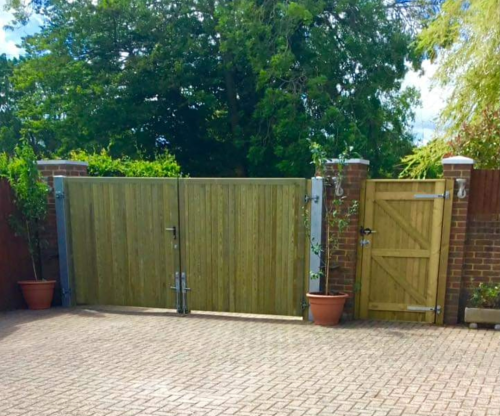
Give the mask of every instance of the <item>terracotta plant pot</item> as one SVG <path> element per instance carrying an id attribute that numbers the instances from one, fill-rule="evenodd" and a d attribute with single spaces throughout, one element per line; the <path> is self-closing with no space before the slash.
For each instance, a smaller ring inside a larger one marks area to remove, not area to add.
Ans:
<path id="1" fill-rule="evenodd" d="M 54 293 L 55 281 L 22 281 L 18 282 L 20 286 L 25 300 L 30 310 L 35 310 L 48 309 L 51 305 Z"/>
<path id="2" fill-rule="evenodd" d="M 336 295 L 326 295 L 318 293 L 308 293 L 307 296 L 309 300 L 312 316 L 313 314 L 314 324 L 324 326 L 333 326 L 338 324 L 340 320 L 346 300 L 349 296 L 343 293 Z"/>

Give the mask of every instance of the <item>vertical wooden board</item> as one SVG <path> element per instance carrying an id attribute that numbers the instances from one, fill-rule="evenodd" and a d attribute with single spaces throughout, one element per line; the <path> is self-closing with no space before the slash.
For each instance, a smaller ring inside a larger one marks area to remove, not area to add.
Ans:
<path id="1" fill-rule="evenodd" d="M 360 319 L 361 286 L 363 253 L 363 249 L 360 246 L 360 238 L 356 242 L 358 245 L 356 260 L 356 273 L 354 289 L 354 315 L 355 319 Z M 365 211 L 365 202 L 366 184 L 366 180 L 362 182 L 361 186 L 358 216 L 360 220 L 360 226 L 364 225 Z M 309 190 L 307 194 L 311 194 Z"/>
<path id="2" fill-rule="evenodd" d="M 304 279 L 306 244 L 306 235 L 303 218 L 303 199 L 307 191 L 307 181 L 304 180 L 297 183 L 295 195 L 295 220 L 294 222 L 296 231 L 295 232 L 295 254 L 296 262 L 294 276 L 294 315 L 300 316 L 302 313 L 302 303 L 305 298 Z"/>
<path id="3" fill-rule="evenodd" d="M 302 197 L 300 201 L 304 201 L 303 208 L 302 226 L 304 227 L 304 254 L 303 287 L 302 291 L 303 295 L 304 305 L 307 305 L 306 296 L 309 289 L 309 279 L 311 266 L 310 265 L 310 255 L 311 239 L 310 235 L 311 213 L 311 209 L 308 204 Z M 304 196 L 312 194 L 312 180 L 306 180 L 306 192 Z M 303 307 L 302 314 L 302 318 L 307 321 L 309 316 L 309 311 L 308 307 Z"/>
<path id="4" fill-rule="evenodd" d="M 126 236 L 123 229 L 124 221 L 123 201 L 121 192 L 123 187 L 122 187 L 116 185 L 108 187 L 110 207 L 111 216 L 110 214 L 112 240 L 111 241 L 112 248 L 112 273 L 116 278 L 116 279 L 113 289 L 116 304 L 121 305 L 125 304 L 124 293 L 125 283 L 127 278 L 123 264 L 123 260 L 125 257 L 125 253 L 123 249 L 126 241 Z"/>
<path id="5" fill-rule="evenodd" d="M 218 311 L 229 311 L 229 277 L 226 266 L 228 262 L 227 240 L 228 236 L 228 215 L 227 208 L 228 204 L 227 195 L 228 185 L 221 185 L 218 189 L 218 216 L 219 220 L 218 239 L 218 279 L 217 283 L 218 301 Z"/>
<path id="6" fill-rule="evenodd" d="M 279 186 L 276 190 L 276 223 L 275 236 L 276 246 L 275 267 L 274 296 L 276 300 L 276 314 L 286 314 L 286 310 L 284 306 L 286 302 L 281 294 L 281 291 L 284 284 L 283 261 L 283 247 L 282 243 L 283 225 L 283 187 Z"/>
<path id="7" fill-rule="evenodd" d="M 428 268 L 428 284 L 426 298 L 427 296 L 427 306 L 432 307 L 436 307 L 436 300 L 438 280 L 441 243 L 441 238 L 443 222 L 443 217 L 444 199 L 435 199 L 432 208 L 432 224 L 430 240 L 431 252 Z M 445 181 L 438 181 L 436 183 L 435 194 L 444 194 L 445 190 Z M 430 323 L 434 322 L 435 314 L 430 312 L 426 314 L 426 321 Z"/>
<path id="8" fill-rule="evenodd" d="M 228 190 L 228 254 L 229 294 L 229 312 L 235 311 L 237 278 L 236 265 L 238 253 L 238 248 L 240 244 L 237 225 L 239 216 L 238 213 L 238 204 L 237 200 L 238 196 L 236 186 L 233 185 L 229 185 Z"/>
<path id="9" fill-rule="evenodd" d="M 103 216 L 102 201 L 100 198 L 99 185 L 92 184 L 91 188 L 92 192 L 91 198 L 94 208 L 93 234 L 95 243 L 93 247 L 95 254 L 96 263 L 97 293 L 97 303 L 102 304 L 104 299 L 104 280 L 102 263 L 103 263 L 102 239 L 100 235 L 102 227 L 102 214 Z"/>
<path id="10" fill-rule="evenodd" d="M 363 320 L 369 318 L 369 312 L 368 305 L 370 297 L 370 281 L 372 261 L 371 258 L 371 248 L 371 244 L 363 248 L 363 261 L 362 266 L 361 289 L 360 316 Z M 374 219 L 374 208 L 375 186 L 375 182 L 367 182 L 366 186 L 365 201 L 365 210 L 364 227 L 373 229 Z M 376 234 L 377 241 L 380 235 L 381 234 Z"/>
<path id="11" fill-rule="evenodd" d="M 159 213 L 161 206 L 158 193 L 160 187 L 156 184 L 152 184 L 150 189 L 151 197 L 149 204 L 149 213 L 151 216 L 151 221 L 150 236 L 151 240 L 150 261 L 148 269 L 148 274 L 146 277 L 151 283 L 153 290 L 151 294 L 151 304 L 158 308 L 163 307 L 162 300 L 162 296 L 165 291 L 165 288 L 162 283 L 163 283 L 158 270 L 159 263 L 158 258 L 161 251 L 161 240 L 162 236 L 159 232 L 159 228 L 162 223 Z"/>
<path id="12" fill-rule="evenodd" d="M 441 307 L 441 313 L 436 315 L 436 323 L 442 325 L 444 322 L 444 312 L 446 296 L 447 273 L 448 269 L 448 260 L 450 243 L 451 223 L 453 203 L 454 187 L 454 181 L 451 179 L 447 179 L 445 183 L 446 191 L 449 191 L 449 199 L 445 200 L 443 210 L 443 217 L 441 234 L 438 279 L 437 287 L 436 304 Z"/>
<path id="13" fill-rule="evenodd" d="M 137 217 L 136 212 L 137 208 L 135 202 L 137 198 L 136 191 L 136 186 L 132 183 L 125 184 L 125 195 L 127 239 L 127 256 L 128 280 L 124 283 L 126 284 L 125 297 L 125 304 L 130 306 L 136 304 L 136 294 L 138 290 L 137 283 L 139 278 L 138 259 L 139 255 L 138 248 L 138 231 L 136 217 Z"/>

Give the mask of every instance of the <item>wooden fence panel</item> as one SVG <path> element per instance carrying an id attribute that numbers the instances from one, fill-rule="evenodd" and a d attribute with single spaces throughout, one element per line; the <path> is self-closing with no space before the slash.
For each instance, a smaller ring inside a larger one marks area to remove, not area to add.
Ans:
<path id="1" fill-rule="evenodd" d="M 469 216 L 476 216 L 500 214 L 500 170 L 473 170 L 471 178 L 470 188 L 469 209 Z"/>
<path id="2" fill-rule="evenodd" d="M 191 289 L 188 295 L 188 307 L 193 310 L 234 312 L 301 316 L 302 312 L 301 304 L 304 294 L 306 240 L 303 216 L 303 204 L 307 181 L 303 179 L 180 179 L 180 193 L 182 270 L 186 272 L 188 285 Z"/>
<path id="3" fill-rule="evenodd" d="M 9 218 L 15 211 L 12 194 L 9 184 L 6 180 L 0 180 L 0 310 L 5 310 L 17 308 L 22 308 L 25 306 L 23 298 L 17 283 L 20 280 L 33 280 L 34 276 L 27 244 L 22 238 L 16 237 L 9 224 Z"/>
<path id="4" fill-rule="evenodd" d="M 68 228 L 70 251 L 70 266 L 73 286 L 76 292 L 76 304 L 100 304 L 171 308 L 175 308 L 175 292 L 169 289 L 174 283 L 174 273 L 178 266 L 178 245 L 173 233 L 166 229 L 174 226 L 178 228 L 178 196 L 176 179 L 72 178 L 66 178 L 65 189 L 69 221 Z"/>

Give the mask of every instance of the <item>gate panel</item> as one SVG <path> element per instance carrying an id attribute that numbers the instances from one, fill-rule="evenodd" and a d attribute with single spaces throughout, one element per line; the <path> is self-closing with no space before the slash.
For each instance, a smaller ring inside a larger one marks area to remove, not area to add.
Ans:
<path id="1" fill-rule="evenodd" d="M 363 226 L 375 231 L 363 238 L 360 307 L 360 317 L 372 319 L 435 322 L 437 307 L 437 296 L 440 263 L 446 262 L 441 255 L 441 245 L 446 184 L 445 180 L 423 181 L 397 181 L 369 180 L 366 184 Z"/>
<path id="2" fill-rule="evenodd" d="M 305 228 L 302 215 L 302 209 L 307 180 L 303 179 L 194 179 L 180 179 L 181 245 L 181 269 L 187 274 L 187 284 L 191 290 L 188 295 L 188 308 L 194 310 L 302 316 L 302 300 L 304 295 L 305 251 Z"/>
<path id="3" fill-rule="evenodd" d="M 99 304 L 169 308 L 175 308 L 175 292 L 169 288 L 174 285 L 174 274 L 178 267 L 178 242 L 169 228 L 175 227 L 179 230 L 177 179 L 87 178 L 65 178 L 65 192 L 70 252 L 70 266 L 77 304 Z"/>

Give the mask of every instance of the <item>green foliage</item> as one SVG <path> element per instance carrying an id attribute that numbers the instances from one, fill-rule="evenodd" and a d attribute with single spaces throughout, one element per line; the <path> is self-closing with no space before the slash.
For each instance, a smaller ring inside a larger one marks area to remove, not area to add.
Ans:
<path id="1" fill-rule="evenodd" d="M 452 140 L 436 139 L 422 147 L 416 148 L 412 154 L 403 158 L 402 163 L 405 167 L 399 176 L 417 179 L 436 178 L 442 176 L 442 159 L 450 155 L 459 155 L 473 158 L 476 168 L 483 169 L 500 169 L 500 110 L 485 109 L 474 121 L 463 124 L 457 134 Z"/>
<path id="2" fill-rule="evenodd" d="M 21 97 L 17 101 L 16 115 L 23 121 L 21 133 L 42 154 L 56 153 L 62 157 L 76 149 L 88 151 L 107 149 L 112 157 L 128 156 L 135 159 L 142 155 L 148 159 L 167 148 L 187 173 L 199 176 L 311 176 L 308 138 L 323 145 L 328 154 L 339 154 L 351 145 L 372 162 L 374 176 L 390 176 L 401 157 L 410 151 L 412 139 L 408 129 L 413 117 L 411 107 L 417 100 L 415 89 L 401 90 L 401 83 L 408 69 L 407 62 L 417 63 L 402 3 L 388 5 L 384 0 L 341 0 L 334 2 L 311 0 L 250 0 L 228 1 L 200 0 L 117 0 L 39 1 L 31 2 L 47 21 L 40 33 L 25 38 L 26 59 L 17 65 L 12 80 Z"/>
<path id="3" fill-rule="evenodd" d="M 442 5 L 440 12 L 433 16 L 424 30 L 420 33 L 419 46 L 420 50 L 428 53 L 431 58 L 438 58 L 439 67 L 435 77 L 439 84 L 452 88 L 452 93 L 442 114 L 442 121 L 450 136 L 456 136 L 464 122 L 473 122 L 487 108 L 498 109 L 500 105 L 500 0 L 483 0 L 479 1 L 459 0 L 446 0 Z"/>
<path id="4" fill-rule="evenodd" d="M 89 176 L 112 177 L 177 177 L 181 175 L 180 167 L 176 162 L 174 157 L 167 153 L 157 156 L 151 161 L 139 159 L 140 160 L 134 160 L 127 157 L 115 158 L 111 157 L 107 151 L 103 150 L 99 153 L 87 153 L 81 150 L 70 152 L 70 160 L 89 162 L 88 169 Z"/>
<path id="5" fill-rule="evenodd" d="M 479 308 L 496 309 L 500 308 L 500 284 L 480 283 L 479 286 L 475 287 L 472 291 L 469 303 L 471 307 Z"/>
<path id="6" fill-rule="evenodd" d="M 40 248 L 42 243 L 40 235 L 47 212 L 47 198 L 49 190 L 48 186 L 42 179 L 38 169 L 36 156 L 31 146 L 25 144 L 15 147 L 15 155 L 9 158 L 5 153 L 0 158 L 0 175 L 7 178 L 14 194 L 14 201 L 17 208 L 17 213 L 10 218 L 10 223 L 17 235 L 21 236 L 26 239 L 32 260 L 35 277 L 38 281 L 40 268 L 39 263 Z"/>
<path id="7" fill-rule="evenodd" d="M 432 179 L 442 177 L 442 159 L 453 151 L 450 144 L 442 139 L 435 139 L 424 146 L 415 148 L 412 154 L 405 156 L 401 161 L 404 166 L 404 168 L 400 175 L 401 178 L 424 179 Z"/>
<path id="8" fill-rule="evenodd" d="M 325 278 L 324 285 L 325 296 L 328 292 L 331 269 L 331 262 L 333 257 L 340 247 L 340 243 L 344 233 L 351 223 L 352 217 L 358 212 L 358 201 L 354 201 L 349 205 L 345 205 L 345 197 L 341 195 L 340 186 L 346 161 L 349 157 L 348 149 L 339 156 L 339 162 L 337 166 L 336 178 L 325 178 L 325 173 L 324 169 L 327 162 L 326 152 L 322 146 L 316 142 L 310 141 L 310 148 L 312 162 L 316 168 L 316 172 L 324 177 L 323 196 L 323 200 L 324 204 L 323 211 L 326 227 L 325 243 L 319 242 L 311 238 L 310 244 L 310 248 L 313 253 L 321 257 L 321 268 L 323 269 L 318 272 L 310 272 L 310 277 L 313 279 Z M 310 227 L 308 214 L 304 218 L 306 228 L 309 232 Z M 335 187 L 331 195 L 326 188 L 330 186 Z"/>
<path id="9" fill-rule="evenodd" d="M 21 122 L 18 117 L 15 116 L 17 94 L 14 92 L 11 80 L 14 68 L 17 63 L 17 60 L 8 60 L 6 55 L 0 55 L 0 151 L 8 152 L 9 154 L 13 154 L 16 144 L 19 143 L 20 136 Z"/>
<path id="10" fill-rule="evenodd" d="M 500 169 L 500 110 L 494 111 L 486 108 L 474 122 L 463 124 L 457 136 L 452 142 L 452 146 L 456 154 L 467 156 L 475 160 L 475 167 L 481 169 Z"/>

